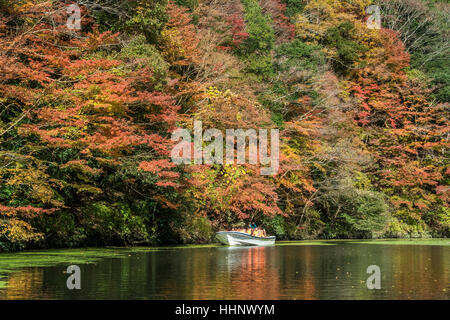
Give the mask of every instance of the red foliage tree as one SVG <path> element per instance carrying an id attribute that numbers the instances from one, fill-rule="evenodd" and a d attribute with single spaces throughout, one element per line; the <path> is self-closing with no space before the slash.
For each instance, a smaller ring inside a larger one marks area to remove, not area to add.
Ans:
<path id="1" fill-rule="evenodd" d="M 34 216 L 74 207 L 64 195 L 73 194 L 78 198 L 77 207 L 103 197 L 108 188 L 98 184 L 107 174 L 131 164 L 136 172 L 139 168 L 150 172 L 155 177 L 153 194 L 158 194 L 157 187 L 173 187 L 179 174 L 171 171 L 174 166 L 168 162 L 172 143 L 169 138 L 177 119 L 178 108 L 173 97 L 154 90 L 152 86 L 153 73 L 148 67 L 142 66 L 130 71 L 126 66 L 127 61 L 115 60 L 107 56 L 106 48 L 121 48 L 116 35 L 109 32 L 100 33 L 94 25 L 84 27 L 91 31 L 74 33 L 66 28 L 66 11 L 63 3 L 31 1 L 11 12 L 2 14 L 0 21 L 0 93 L 4 114 L 3 145 L 14 138 L 21 147 L 0 153 L 1 168 L 0 175 L 6 182 L 4 190 L 11 196 L 1 199 L 0 216 L 4 216 L 0 232 L 12 234 L 19 225 L 25 240 L 32 229 L 28 223 Z M 185 51 L 185 59 L 193 58 L 194 49 Z M 125 181 L 128 186 L 136 182 L 136 178 Z"/>
<path id="2" fill-rule="evenodd" d="M 448 131 L 448 116 L 444 105 L 436 106 L 427 97 L 427 90 L 413 80 L 409 79 L 405 71 L 409 64 L 409 57 L 402 42 L 398 40 L 397 35 L 394 31 L 382 30 L 377 40 L 378 45 L 367 59 L 367 66 L 354 72 L 354 84 L 350 90 L 359 102 L 359 110 L 355 119 L 368 132 L 367 146 L 372 152 L 378 163 L 377 170 L 372 173 L 380 188 L 387 190 L 392 197 L 392 202 L 401 213 L 403 208 L 409 211 L 408 217 L 420 222 L 426 212 L 436 210 L 441 206 L 448 206 L 448 197 L 438 192 L 445 180 L 446 171 L 445 152 L 450 147 L 447 139 Z"/>

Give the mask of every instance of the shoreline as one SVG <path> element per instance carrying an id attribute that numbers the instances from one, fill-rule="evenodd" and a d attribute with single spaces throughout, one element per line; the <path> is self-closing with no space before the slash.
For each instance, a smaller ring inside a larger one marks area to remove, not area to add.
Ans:
<path id="1" fill-rule="evenodd" d="M 12 254 L 36 252 L 75 250 L 93 250 L 91 249 L 101 250 L 117 249 L 143 251 L 154 249 L 154 250 L 163 249 L 195 248 L 222 247 L 228 247 L 217 242 L 210 242 L 212 243 L 171 244 L 149 245 L 126 245 L 122 246 L 118 245 L 92 246 L 62 247 L 30 248 L 22 250 L 10 251 L 0 251 L 0 255 L 5 254 Z M 425 238 L 387 238 L 365 239 L 348 238 L 344 239 L 316 239 L 294 240 L 280 240 L 275 242 L 275 246 L 292 245 L 326 245 L 334 242 L 339 243 L 373 243 L 378 244 L 382 243 L 387 244 L 415 244 L 415 242 L 431 241 L 444 241 L 448 240 L 450 246 L 450 238 L 439 237 L 435 238 L 429 237 Z"/>

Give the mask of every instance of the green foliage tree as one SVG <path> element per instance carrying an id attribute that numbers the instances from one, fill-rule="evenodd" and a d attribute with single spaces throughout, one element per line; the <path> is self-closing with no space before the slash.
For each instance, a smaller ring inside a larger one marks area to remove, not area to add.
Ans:
<path id="1" fill-rule="evenodd" d="M 361 54 L 367 51 L 369 49 L 362 44 L 355 41 L 355 26 L 350 22 L 345 22 L 328 30 L 323 41 L 324 45 L 335 48 L 337 52 L 336 58 L 332 58 L 332 63 L 336 72 L 346 72 L 355 67 L 359 60 Z"/>

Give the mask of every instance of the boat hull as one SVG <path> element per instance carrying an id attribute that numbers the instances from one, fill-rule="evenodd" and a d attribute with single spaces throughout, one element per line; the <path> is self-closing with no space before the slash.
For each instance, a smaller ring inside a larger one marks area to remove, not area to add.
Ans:
<path id="1" fill-rule="evenodd" d="M 217 232 L 216 237 L 222 244 L 232 246 L 263 246 L 274 245 L 276 237 L 275 236 L 267 237 L 256 237 L 245 233 L 232 231 L 224 231 L 222 232 Z"/>

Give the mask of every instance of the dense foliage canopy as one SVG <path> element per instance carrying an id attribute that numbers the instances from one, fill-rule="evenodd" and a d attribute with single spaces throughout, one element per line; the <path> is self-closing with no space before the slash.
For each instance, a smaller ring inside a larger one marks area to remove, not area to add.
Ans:
<path id="1" fill-rule="evenodd" d="M 153 244 L 175 242 L 210 242 L 216 230 L 256 223 L 281 239 L 401 237 L 450 236 L 449 91 L 449 4 L 444 1 L 401 0 L 390 1 L 278 0 L 138 0 L 134 1 L 82 0 L 73 2 L 58 0 L 0 0 L 0 251 L 37 247 Z M 281 129 L 280 170 L 276 176 L 261 176 L 257 165 L 177 165 L 171 161 L 172 131 L 179 127 L 193 130 L 193 119 L 203 122 L 203 129 Z M 366 7 L 380 5 L 383 24 L 381 29 L 368 29 Z M 77 2 L 81 9 L 81 30 L 68 29 L 68 5 Z"/>

